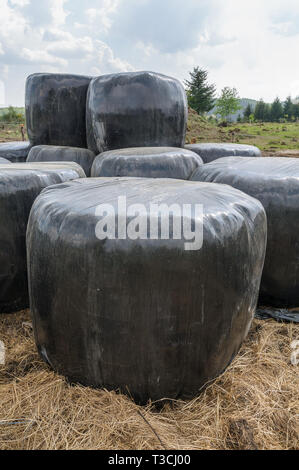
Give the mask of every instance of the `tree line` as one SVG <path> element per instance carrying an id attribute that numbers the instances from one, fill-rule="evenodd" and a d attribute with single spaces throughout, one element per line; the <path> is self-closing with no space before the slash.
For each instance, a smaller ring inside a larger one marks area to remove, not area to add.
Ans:
<path id="1" fill-rule="evenodd" d="M 190 74 L 190 79 L 185 81 L 185 83 L 189 106 L 199 114 L 204 114 L 210 111 L 215 107 L 215 114 L 220 116 L 223 121 L 227 120 L 229 116 L 236 113 L 241 110 L 240 101 L 237 90 L 234 88 L 226 87 L 222 89 L 220 96 L 216 99 L 216 85 L 208 83 L 208 72 L 196 66 Z M 261 98 L 253 108 L 249 103 L 243 113 L 238 115 L 238 121 L 253 122 L 253 121 L 278 122 L 282 120 L 287 121 L 294 121 L 299 119 L 299 104 L 293 103 L 290 96 L 282 103 L 278 97 L 274 100 L 272 104 L 267 104 Z"/>
<path id="2" fill-rule="evenodd" d="M 254 108 L 249 104 L 244 111 L 243 120 L 247 121 L 256 120 L 254 121 L 274 122 L 278 122 L 282 120 L 289 121 L 296 121 L 299 117 L 299 103 L 293 103 L 291 98 L 289 95 L 284 102 L 281 102 L 278 97 L 274 100 L 272 104 L 265 103 L 262 99 L 259 100 Z M 240 115 L 240 119 L 238 120 L 242 119 Z"/>

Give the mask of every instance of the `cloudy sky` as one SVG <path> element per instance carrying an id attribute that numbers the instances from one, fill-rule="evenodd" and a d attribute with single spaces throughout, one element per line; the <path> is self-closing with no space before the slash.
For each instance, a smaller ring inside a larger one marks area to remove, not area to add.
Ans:
<path id="1" fill-rule="evenodd" d="M 62 72 L 94 75 L 137 70 L 151 70 L 174 76 L 182 80 L 188 77 L 188 72 L 197 65 L 209 71 L 210 80 L 216 84 L 218 92 L 225 86 L 237 87 L 241 97 L 246 97 L 271 101 L 278 95 L 282 100 L 289 94 L 294 97 L 299 96 L 299 64 L 298 55 L 299 33 L 299 0 L 83 0 L 0 0 L 0 105 L 24 105 L 24 88 L 26 76 L 35 72 Z"/>

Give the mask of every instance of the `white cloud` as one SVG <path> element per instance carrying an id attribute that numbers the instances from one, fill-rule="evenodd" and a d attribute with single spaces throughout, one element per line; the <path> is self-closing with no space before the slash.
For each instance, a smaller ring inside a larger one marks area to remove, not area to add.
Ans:
<path id="1" fill-rule="evenodd" d="M 91 54 L 94 49 L 94 45 L 92 39 L 89 37 L 78 38 L 74 38 L 71 34 L 67 36 L 65 36 L 63 40 L 53 42 L 46 48 L 47 52 L 56 57 L 60 57 L 68 59 L 73 58 L 73 59 L 80 58 L 85 54 Z"/>
<path id="2" fill-rule="evenodd" d="M 100 14 L 102 27 L 107 32 L 111 24 L 109 17 L 115 11 L 118 0 L 104 0 L 95 2 L 99 7 L 94 24 L 91 16 L 85 25 L 86 34 L 78 33 L 72 24 L 67 24 L 69 15 L 71 15 L 74 3 L 66 0 L 11 0 L 0 0 L 1 21 L 0 38 L 0 79 L 6 88 L 6 104 L 24 104 L 24 85 L 27 74 L 42 71 L 89 74 L 96 73 L 106 73 L 120 71 L 132 70 L 132 66 L 125 60 L 120 59 L 106 43 L 98 39 L 94 31 L 99 20 L 98 13 Z M 81 18 L 85 16 L 81 3 Z"/>
<path id="3" fill-rule="evenodd" d="M 10 0 L 11 5 L 14 6 L 23 7 L 29 4 L 30 4 L 30 0 Z"/>
<path id="4" fill-rule="evenodd" d="M 115 72 L 128 72 L 136 70 L 127 62 L 122 60 L 115 56 L 111 48 L 101 41 L 95 41 L 95 47 L 97 51 L 95 57 L 96 61 L 95 65 L 100 74 L 103 74 Z"/>
<path id="5" fill-rule="evenodd" d="M 36 50 L 36 48 L 33 52 L 31 49 L 24 48 L 21 50 L 21 54 L 25 62 L 28 61 L 29 63 L 40 64 L 55 64 L 56 66 L 60 66 L 64 67 L 67 65 L 67 61 L 63 59 L 58 58 L 50 54 L 46 51 L 42 50 Z"/>
<path id="6" fill-rule="evenodd" d="M 119 4 L 119 0 L 102 0 L 97 2 L 96 3 L 96 7 L 86 9 L 85 14 L 89 25 L 93 27 L 102 28 L 105 33 L 111 28 L 113 21 L 113 15 L 116 11 Z"/>
<path id="7" fill-rule="evenodd" d="M 299 0 L 281 0 L 241 2 L 237 0 L 188 0 L 183 3 L 179 0 L 83 0 L 0 0 L 1 21 L 0 36 L 0 79 L 6 86 L 6 104 L 22 104 L 24 100 L 24 83 L 27 74 L 40 71 L 49 71 L 86 74 L 102 74 L 135 70 L 151 70 L 171 75 L 184 80 L 195 65 L 208 69 L 210 80 L 216 84 L 219 91 L 225 86 L 235 86 L 242 97 L 263 98 L 270 102 L 277 94 L 283 99 L 290 93 L 294 96 L 299 95 L 299 66 L 296 57 L 296 45 L 299 38 Z"/>

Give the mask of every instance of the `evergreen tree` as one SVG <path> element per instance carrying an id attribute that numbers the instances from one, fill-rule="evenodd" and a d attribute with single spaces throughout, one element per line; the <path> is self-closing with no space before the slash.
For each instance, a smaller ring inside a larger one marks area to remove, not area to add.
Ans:
<path id="1" fill-rule="evenodd" d="M 290 96 L 289 95 L 284 103 L 283 109 L 283 113 L 285 117 L 288 121 L 291 121 L 294 114 L 294 106 L 293 104 Z"/>
<path id="2" fill-rule="evenodd" d="M 265 119 L 266 109 L 266 105 L 263 100 L 264 99 L 260 99 L 256 105 L 254 113 L 255 120 L 258 121 L 264 121 Z"/>
<path id="3" fill-rule="evenodd" d="M 293 114 L 295 119 L 299 119 L 299 102 L 298 104 L 294 104 L 293 107 Z"/>
<path id="4" fill-rule="evenodd" d="M 264 112 L 264 114 L 263 121 L 267 122 L 271 121 L 271 108 L 269 104 L 265 103 Z"/>
<path id="5" fill-rule="evenodd" d="M 219 99 L 217 100 L 216 111 L 220 115 L 223 120 L 228 118 L 229 116 L 230 115 L 238 111 L 241 107 L 239 103 L 239 97 L 236 89 L 235 88 L 225 87 L 226 88 L 222 89 L 221 95 Z"/>
<path id="6" fill-rule="evenodd" d="M 271 106 L 271 120 L 277 122 L 283 117 L 283 107 L 278 97 L 273 101 L 273 102 Z"/>
<path id="7" fill-rule="evenodd" d="M 244 112 L 244 119 L 248 122 L 250 119 L 250 117 L 253 112 L 251 105 L 250 106 L 249 102 Z"/>
<path id="8" fill-rule="evenodd" d="M 196 67 L 190 74 L 190 80 L 186 80 L 185 84 L 187 88 L 187 93 L 189 106 L 193 109 L 199 114 L 210 111 L 214 107 L 216 88 L 214 84 L 208 84 L 207 80 L 208 76 L 208 72 L 206 70 Z"/>

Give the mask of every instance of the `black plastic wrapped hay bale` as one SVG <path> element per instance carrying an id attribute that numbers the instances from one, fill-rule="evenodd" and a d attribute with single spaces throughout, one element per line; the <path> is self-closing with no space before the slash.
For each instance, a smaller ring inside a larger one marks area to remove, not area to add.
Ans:
<path id="1" fill-rule="evenodd" d="M 40 163 L 32 164 L 25 163 L 17 164 L 0 165 L 0 313 L 14 312 L 27 307 L 29 303 L 27 281 L 26 246 L 25 242 L 27 223 L 32 204 L 40 192 L 47 186 L 86 176 L 81 167 L 72 163 L 55 164 L 49 163 Z M 43 261 L 47 264 L 47 260 Z"/>
<path id="2" fill-rule="evenodd" d="M 28 76 L 26 83 L 25 104 L 27 131 L 30 142 L 34 145 L 55 145 L 87 148 L 86 133 L 86 102 L 87 92 L 91 77 L 78 75 L 45 73 L 38 73 Z"/>
<path id="3" fill-rule="evenodd" d="M 86 176 L 90 176 L 91 169 L 95 156 L 95 155 L 91 150 L 76 147 L 54 146 L 40 145 L 32 148 L 28 155 L 27 162 L 67 162 L 74 162 L 80 165 L 83 169 L 86 175 Z"/>
<path id="4" fill-rule="evenodd" d="M 16 141 L 10 142 L 0 143 L 0 157 L 4 158 L 8 160 L 13 163 L 22 163 L 26 162 L 27 157 L 30 150 L 32 146 L 29 141 Z"/>
<path id="5" fill-rule="evenodd" d="M 299 160 L 294 158 L 273 157 L 259 158 L 243 158 L 233 157 L 225 158 L 201 167 L 194 172 L 193 180 L 228 184 L 258 199 L 263 205 L 267 213 L 268 225 L 268 237 L 267 252 L 261 286 L 260 304 L 277 307 L 299 307 L 299 265 L 298 261 L 299 255 Z"/>
<path id="6" fill-rule="evenodd" d="M 12 163 L 8 160 L 4 158 L 0 157 L 0 164 L 9 164 Z"/>
<path id="7" fill-rule="evenodd" d="M 250 327 L 256 305 L 264 259 L 266 239 L 266 216 L 261 204 L 256 200 L 230 187 L 169 179 L 117 178 L 93 178 L 67 183 L 60 187 L 47 188 L 36 201 L 31 212 L 27 234 L 30 300 L 36 341 L 40 354 L 53 368 L 74 381 L 93 386 L 119 389 L 143 403 L 150 399 L 186 397 L 195 395 L 201 387 L 224 370 L 237 352 Z M 151 202 L 170 205 L 203 204 L 203 215 L 183 219 L 194 224 L 194 230 L 203 219 L 203 247 L 195 251 L 186 251 L 185 239 L 176 239 L 175 230 L 170 230 L 170 239 L 134 239 L 135 230 L 131 227 L 132 217 L 123 208 L 124 200 L 131 215 L 133 210 L 130 204 L 139 204 L 140 216 L 137 231 L 149 223 L 148 212 Z M 115 209 L 116 218 L 120 217 L 115 239 L 99 240 L 98 224 L 104 223 L 99 214 L 102 203 Z M 131 237 L 126 237 L 126 225 Z"/>
<path id="8" fill-rule="evenodd" d="M 204 163 L 208 163 L 212 161 L 216 160 L 220 158 L 233 156 L 248 157 L 261 157 L 261 151 L 257 147 L 250 145 L 243 144 L 223 143 L 200 143 L 198 144 L 190 144 L 185 146 L 185 148 L 198 154 L 202 159 Z"/>
<path id="9" fill-rule="evenodd" d="M 163 75 L 150 72 L 129 73 L 113 74 L 99 77 L 92 80 L 88 91 L 87 106 L 87 134 L 88 148 L 97 153 L 121 148 L 162 146 L 183 147 L 185 142 L 188 109 L 186 95 L 182 84 L 177 80 Z"/>
<path id="10" fill-rule="evenodd" d="M 158 178 L 170 178 L 187 180 L 198 166 L 202 164 L 201 158 L 196 154 L 184 149 L 168 147 L 140 147 L 136 148 L 123 149 L 105 152 L 97 156 L 94 161 L 92 169 L 91 176 L 98 177 L 111 177 L 118 176 Z"/>

